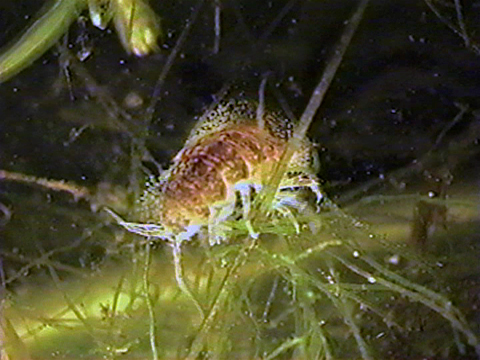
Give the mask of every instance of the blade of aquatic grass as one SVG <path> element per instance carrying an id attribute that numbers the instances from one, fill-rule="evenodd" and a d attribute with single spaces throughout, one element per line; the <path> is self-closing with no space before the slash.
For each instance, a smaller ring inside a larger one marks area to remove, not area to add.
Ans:
<path id="1" fill-rule="evenodd" d="M 128 313 L 133 311 L 135 307 L 135 301 L 139 298 L 141 290 L 138 290 L 139 285 L 137 285 L 142 283 L 141 274 L 141 266 L 142 262 L 140 257 L 140 253 L 136 247 L 132 252 L 132 256 L 131 263 L 133 264 L 131 269 L 128 283 L 129 283 L 128 295 L 129 301 L 124 311 Z"/>
<path id="2" fill-rule="evenodd" d="M 408 298 L 412 301 L 421 303 L 427 307 L 433 310 L 450 322 L 452 328 L 456 329 L 464 335 L 470 345 L 478 350 L 480 346 L 479 340 L 470 328 L 464 317 L 457 308 L 452 305 L 451 301 L 439 294 L 425 287 L 410 281 L 396 274 L 382 266 L 372 259 L 366 256 L 360 257 L 363 261 L 375 269 L 378 273 L 375 274 L 360 268 L 344 258 L 338 256 L 334 254 L 330 254 L 349 269 L 355 273 L 363 277 L 369 281 L 373 281 L 380 284 L 393 291 Z M 385 276 L 384 279 L 381 275 Z"/>
<path id="3" fill-rule="evenodd" d="M 18 334 L 10 320 L 3 315 L 3 313 L 0 313 L 0 358 L 7 360 L 30 360 L 31 358 L 30 354 L 27 347 Z"/>
<path id="4" fill-rule="evenodd" d="M 413 248 L 404 243 L 392 243 L 386 235 L 377 235 L 372 226 L 360 220 L 349 214 L 339 207 L 335 207 L 326 212 L 322 212 L 318 214 L 316 223 L 320 224 L 326 232 L 330 231 L 336 238 L 341 240 L 350 254 L 361 253 L 365 246 L 361 243 L 361 239 L 369 239 L 368 242 L 376 247 L 378 251 L 400 256 L 405 259 L 416 261 L 416 266 L 423 271 L 435 277 L 435 271 L 438 267 L 432 262 L 428 262 L 426 257 L 420 254 Z"/>
<path id="5" fill-rule="evenodd" d="M 361 334 L 361 329 L 357 324 L 354 319 L 353 312 L 353 308 L 347 301 L 344 296 L 340 295 L 338 298 L 333 296 L 329 296 L 330 299 L 335 306 L 341 312 L 344 321 L 349 328 L 352 332 L 362 357 L 362 359 L 367 360 L 374 359 L 371 355 L 371 351 L 368 346 L 365 340 Z"/>
<path id="6" fill-rule="evenodd" d="M 248 291 L 251 287 L 251 283 L 253 283 L 255 279 L 252 279 L 246 283 L 249 285 L 242 286 L 240 289 L 241 293 L 238 299 L 242 303 L 244 307 L 240 314 L 242 317 L 246 317 L 253 328 L 254 334 L 251 338 L 251 348 L 256 350 L 254 350 L 252 358 L 260 358 L 261 350 L 262 326 L 259 322 L 255 317 L 254 305 L 251 300 Z"/>
<path id="7" fill-rule="evenodd" d="M 453 331 L 457 330 L 465 336 L 470 345 L 478 349 L 478 340 L 476 336 L 470 329 L 462 314 L 443 296 L 390 271 L 382 266 L 372 259 L 364 256 L 355 259 L 356 266 L 344 256 L 335 254 L 329 246 L 321 248 L 324 255 L 339 262 L 343 266 L 366 280 L 363 291 L 390 291 L 406 297 L 411 301 L 420 303 L 439 314 L 451 324 Z M 297 259 L 304 259 L 312 253 L 308 249 L 296 257 L 292 257 L 271 253 L 259 247 L 262 263 L 270 263 L 271 267 L 281 272 L 286 279 L 295 285 L 297 292 L 307 291 L 312 286 L 318 289 L 335 307 L 343 318 L 345 323 L 353 334 L 362 357 L 366 359 L 372 358 L 367 344 L 361 333 L 360 327 L 354 320 L 351 310 L 351 302 L 367 307 L 386 322 L 387 326 L 399 325 L 390 321 L 390 317 L 364 298 L 356 294 L 355 284 L 351 284 L 350 291 L 348 283 L 344 285 L 338 281 L 334 284 L 324 281 L 309 273 Z M 373 268 L 375 272 L 366 270 L 364 265 Z"/>
<path id="8" fill-rule="evenodd" d="M 238 271 L 246 262 L 252 250 L 257 247 L 257 241 L 252 241 L 249 245 L 244 247 L 237 255 L 235 259 L 227 269 L 221 281 L 215 297 L 213 298 L 211 306 L 207 311 L 203 320 L 196 332 L 191 344 L 187 350 L 186 355 L 183 359 L 196 359 L 198 355 L 203 349 L 206 337 L 216 320 L 216 316 L 223 307 L 235 283 L 232 279 L 235 280 L 235 275 Z"/>
<path id="9" fill-rule="evenodd" d="M 427 201 L 431 203 L 441 205 L 458 206 L 471 208 L 475 209 L 478 205 L 478 201 L 466 199 L 446 198 L 448 199 L 437 197 L 437 198 L 424 195 L 416 194 L 403 194 L 401 195 L 374 195 L 365 197 L 348 206 L 349 209 L 354 209 L 361 206 L 375 204 L 380 203 L 382 204 L 391 202 L 406 201 L 421 201 L 419 200 Z"/>
<path id="10" fill-rule="evenodd" d="M 87 6 L 86 0 L 50 0 L 42 9 L 39 14 L 23 34 L 4 50 L 0 55 L 0 83 L 7 81 L 27 67 L 45 53 L 45 51 L 55 44 L 68 29 L 71 24 L 77 19 L 80 14 Z"/>
<path id="11" fill-rule="evenodd" d="M 301 327 L 301 333 L 305 333 L 306 341 L 301 345 L 301 349 L 304 353 L 304 357 L 307 359 L 317 359 L 322 358 L 331 359 L 333 356 L 327 336 L 322 328 L 324 321 L 320 320 L 314 308 L 315 300 L 307 296 L 306 297 L 308 291 L 297 291 L 296 301 L 303 313 L 299 316 L 296 317 L 296 322 L 302 322 Z M 297 332 L 298 334 L 299 327 L 296 323 Z"/>
<path id="12" fill-rule="evenodd" d="M 369 348 L 361 333 L 360 329 L 353 317 L 351 307 L 347 302 L 347 300 L 343 293 L 339 292 L 339 288 L 331 286 L 328 282 L 324 282 L 313 276 L 299 266 L 296 261 L 285 256 L 276 256 L 275 254 L 266 254 L 279 269 L 284 268 L 289 271 L 284 272 L 284 276 L 297 286 L 297 292 L 300 292 L 299 286 L 302 286 L 303 291 L 309 291 L 310 285 L 315 287 L 323 293 L 339 312 L 345 324 L 350 330 L 353 335 L 358 347 L 360 354 L 364 360 L 368 360 L 372 359 Z"/>
<path id="13" fill-rule="evenodd" d="M 5 284 L 9 285 L 13 283 L 17 280 L 22 278 L 33 269 L 42 265 L 45 265 L 47 262 L 59 270 L 74 274 L 81 277 L 85 277 L 88 274 L 83 270 L 79 270 L 78 268 L 68 265 L 62 263 L 58 261 L 52 260 L 49 258 L 55 254 L 53 253 L 58 253 L 58 251 L 52 251 L 41 256 L 37 258 L 33 257 L 6 251 L 0 251 L 0 255 L 15 261 L 22 262 L 26 262 L 27 264 L 23 266 L 18 270 L 8 276 L 5 280 Z"/>
<path id="14" fill-rule="evenodd" d="M 365 285 L 353 284 L 346 284 L 342 282 L 334 285 L 338 291 L 342 293 L 345 297 L 353 301 L 358 304 L 362 308 L 367 309 L 379 317 L 389 328 L 394 326 L 398 329 L 403 329 L 402 326 L 392 319 L 393 314 L 382 311 L 378 306 L 376 306 L 370 301 L 363 297 L 356 295 L 356 293 L 368 291 L 370 293 L 374 291 L 391 291 L 383 286 L 375 286 L 375 284 L 369 284 L 366 290 Z"/>
<path id="15" fill-rule="evenodd" d="M 54 284 L 57 289 L 62 295 L 63 298 L 69 309 L 75 316 L 84 327 L 87 333 L 95 343 L 105 350 L 110 347 L 96 336 L 95 328 L 90 322 L 86 316 L 82 313 L 78 307 L 70 297 L 65 290 L 62 289 L 61 282 L 59 277 L 55 270 L 51 265 L 47 264 L 47 267 Z"/>
<path id="16" fill-rule="evenodd" d="M 118 281 L 117 285 L 113 294 L 111 309 L 109 314 L 113 321 L 114 321 L 117 312 L 117 308 L 119 301 L 124 282 L 126 277 L 125 278 L 125 273 L 122 273 Z"/>
<path id="17" fill-rule="evenodd" d="M 184 295 L 185 295 L 193 302 L 199 313 L 201 319 L 205 319 L 205 313 L 203 308 L 196 296 L 192 291 L 184 279 L 184 272 L 182 259 L 181 246 L 181 242 L 175 241 L 173 244 L 172 249 L 174 264 L 175 274 L 175 278 L 178 286 Z"/>
<path id="18" fill-rule="evenodd" d="M 53 249 L 47 252 L 42 252 L 41 256 L 36 258 L 20 254 L 13 253 L 6 251 L 0 251 L 0 255 L 4 256 L 11 259 L 22 262 L 27 262 L 27 264 L 17 271 L 10 275 L 4 281 L 4 285 L 8 285 L 20 278 L 24 277 L 24 274 L 29 272 L 33 268 L 48 264 L 60 270 L 68 272 L 81 276 L 85 276 L 86 272 L 73 267 L 51 259 L 54 256 L 78 248 L 85 239 L 90 236 L 89 232 L 85 232 L 82 236 L 68 245 Z"/>
<path id="19" fill-rule="evenodd" d="M 284 342 L 280 345 L 273 351 L 271 353 L 264 357 L 264 360 L 271 360 L 284 353 L 288 350 L 292 348 L 297 346 L 305 341 L 305 337 L 295 337 Z"/>
<path id="20" fill-rule="evenodd" d="M 476 55 L 480 55 L 480 48 L 478 44 L 472 42 L 469 37 L 466 31 L 465 26 L 463 22 L 463 16 L 459 18 L 458 13 L 458 2 L 459 1 L 455 0 L 455 4 L 457 12 L 457 20 L 460 24 L 458 26 L 452 23 L 451 21 L 441 14 L 441 12 L 436 8 L 431 0 L 424 0 L 427 5 L 431 10 L 437 17 L 437 18 L 449 28 L 457 35 L 461 37 L 464 42 L 466 47 L 472 50 Z"/>
<path id="21" fill-rule="evenodd" d="M 46 264 L 48 269 L 51 277 L 57 290 L 60 291 L 68 307 L 76 317 L 84 326 L 88 333 L 95 339 L 95 334 L 93 326 L 89 323 L 86 317 L 75 304 L 73 300 L 70 297 L 62 288 L 60 279 L 54 268 L 50 264 Z"/>

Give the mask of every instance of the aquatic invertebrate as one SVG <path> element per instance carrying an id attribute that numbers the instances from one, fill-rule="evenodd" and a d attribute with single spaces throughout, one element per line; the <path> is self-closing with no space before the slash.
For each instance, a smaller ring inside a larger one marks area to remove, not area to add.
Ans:
<path id="1" fill-rule="evenodd" d="M 367 6 L 369 0 L 363 0 L 354 13 L 305 110 L 296 126 L 274 113 L 264 111 L 263 91 L 260 87 L 260 103 L 258 107 L 247 101 L 231 101 L 219 105 L 200 119 L 190 135 L 183 150 L 175 157 L 172 167 L 157 181 L 153 181 L 143 198 L 143 217 L 149 220 L 164 220 L 164 224 L 127 222 L 110 210 L 106 209 L 119 223 L 129 231 L 150 238 L 159 238 L 169 241 L 173 248 L 176 280 L 180 288 L 194 303 L 204 318 L 203 308 L 184 282 L 180 257 L 180 245 L 206 228 L 210 246 L 226 239 L 232 229 L 224 222 L 230 217 L 235 217 L 236 193 L 240 195 L 243 219 L 249 234 L 254 240 L 258 237 L 249 218 L 253 190 L 261 195 L 259 205 L 260 209 L 268 214 L 279 213 L 290 218 L 299 233 L 299 226 L 290 208 L 303 209 L 306 204 L 297 197 L 296 189 L 311 189 L 316 196 L 317 202 L 323 197 L 315 174 L 318 162 L 306 134 L 316 112 L 320 105 Z M 205 321 L 209 322 L 214 311 L 210 311 Z M 294 191 L 294 197 L 287 195 L 290 190 Z"/>
<path id="2" fill-rule="evenodd" d="M 232 229 L 223 222 L 228 219 L 237 218 L 239 209 L 250 235 L 254 238 L 258 237 L 249 219 L 253 194 L 258 193 L 268 184 L 274 167 L 280 160 L 293 131 L 292 122 L 277 113 L 265 112 L 260 123 L 257 119 L 255 102 L 234 99 L 222 103 L 202 117 L 191 133 L 184 148 L 177 154 L 170 169 L 164 172 L 158 181 L 154 180 L 149 184 L 140 204 L 141 219 L 148 224 L 119 222 L 130 231 L 145 236 L 159 238 L 178 243 L 190 239 L 195 235 L 203 236 L 208 234 L 208 243 L 212 245 L 225 241 Z M 288 162 L 287 169 L 282 177 L 271 206 L 270 214 L 280 214 L 291 219 L 298 232 L 299 228 L 292 211 L 305 209 L 308 205 L 303 193 L 303 189 L 310 189 L 315 195 L 318 202 L 322 197 L 317 176 L 318 161 L 312 143 L 305 137 L 300 147 Z"/>
<path id="3" fill-rule="evenodd" d="M 257 112 L 257 105 L 249 101 L 233 99 L 219 104 L 199 120 L 186 142 L 185 146 L 176 156 L 171 167 L 163 173 L 159 180 L 154 180 L 148 185 L 140 203 L 141 218 L 148 223 L 128 223 L 108 209 L 117 222 L 131 232 L 147 237 L 165 239 L 172 245 L 177 283 L 182 291 L 192 299 L 203 316 L 202 308 L 183 280 L 180 258 L 180 247 L 183 241 L 192 239 L 196 235 L 207 240 L 210 246 L 227 240 L 233 229 L 225 220 L 233 220 L 241 216 L 250 236 L 255 239 L 260 235 L 255 231 L 250 218 L 253 195 L 269 185 L 276 164 L 281 161 L 294 130 L 290 121 L 273 112 Z M 282 173 L 279 186 L 273 189 L 275 193 L 269 213 L 289 217 L 299 233 L 299 226 L 292 211 L 301 211 L 309 205 L 302 197 L 302 190 L 309 189 L 315 194 L 318 203 L 322 198 L 316 174 L 318 163 L 314 148 L 308 139 L 304 138 L 298 148 L 287 161 L 286 171 Z"/>

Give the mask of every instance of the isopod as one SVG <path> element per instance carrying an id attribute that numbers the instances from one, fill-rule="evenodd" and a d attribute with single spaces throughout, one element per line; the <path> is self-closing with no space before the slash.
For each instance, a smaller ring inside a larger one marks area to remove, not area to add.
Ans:
<path id="1" fill-rule="evenodd" d="M 240 216 L 253 239 L 259 238 L 249 217 L 254 194 L 258 194 L 270 181 L 276 165 L 282 158 L 294 129 L 292 122 L 275 112 L 263 111 L 258 120 L 257 103 L 244 99 L 232 99 L 221 103 L 201 117 L 188 138 L 184 147 L 175 157 L 171 166 L 160 177 L 149 182 L 140 202 L 141 223 L 127 222 L 111 211 L 106 209 L 128 231 L 150 238 L 164 239 L 172 246 L 176 280 L 179 287 L 194 303 L 203 318 L 204 310 L 184 281 L 180 255 L 181 244 L 195 236 L 208 239 L 208 246 L 227 241 L 232 229 L 225 223 Z M 313 145 L 306 137 L 289 160 L 273 199 L 269 214 L 289 217 L 299 233 L 300 229 L 292 210 L 302 211 L 309 205 L 307 200 L 299 194 L 305 189 L 309 189 L 319 202 L 323 197 L 316 174 L 319 162 Z"/>
<path id="2" fill-rule="evenodd" d="M 231 99 L 221 103 L 201 118 L 189 136 L 183 149 L 176 155 L 170 168 L 163 173 L 160 178 L 149 183 L 140 202 L 141 216 L 143 223 L 134 223 L 126 222 L 115 216 L 119 223 L 130 231 L 147 237 L 160 238 L 177 244 L 191 239 L 196 235 L 208 239 L 208 245 L 214 245 L 227 240 L 231 230 L 224 221 L 241 216 L 252 238 L 258 237 L 249 217 L 253 197 L 261 191 L 269 182 L 276 164 L 280 161 L 289 140 L 293 133 L 293 122 L 275 112 L 265 111 L 260 125 L 257 116 L 257 104 L 253 101 L 242 99 Z M 302 190 L 309 189 L 319 202 L 323 197 L 316 174 L 318 170 L 318 159 L 312 142 L 306 137 L 299 148 L 292 156 L 283 175 L 271 205 L 270 214 L 285 216 L 292 220 L 298 233 L 299 227 L 291 210 L 300 211 L 308 206 L 307 200 L 300 195 Z"/>

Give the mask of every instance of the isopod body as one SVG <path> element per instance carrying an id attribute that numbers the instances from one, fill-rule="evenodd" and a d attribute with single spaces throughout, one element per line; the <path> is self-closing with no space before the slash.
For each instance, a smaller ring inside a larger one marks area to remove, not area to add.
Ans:
<path id="1" fill-rule="evenodd" d="M 264 111 L 259 125 L 256 102 L 234 99 L 219 104 L 212 110 L 200 118 L 181 151 L 176 155 L 170 168 L 163 173 L 159 179 L 149 184 L 140 202 L 141 223 L 129 223 L 120 221 L 128 230 L 145 236 L 161 238 L 176 242 L 190 239 L 196 234 L 207 235 L 210 246 L 228 239 L 229 228 L 224 225 L 225 220 L 240 217 L 246 222 L 247 229 L 252 237 L 257 236 L 249 218 L 252 198 L 270 181 L 276 165 L 280 161 L 293 131 L 293 123 L 277 113 Z M 318 163 L 314 147 L 308 139 L 304 139 L 300 147 L 293 155 L 281 180 L 272 204 L 271 213 L 293 218 L 291 208 L 300 209 L 306 206 L 297 194 L 300 189 L 311 189 L 318 201 L 322 196 L 316 175 Z"/>

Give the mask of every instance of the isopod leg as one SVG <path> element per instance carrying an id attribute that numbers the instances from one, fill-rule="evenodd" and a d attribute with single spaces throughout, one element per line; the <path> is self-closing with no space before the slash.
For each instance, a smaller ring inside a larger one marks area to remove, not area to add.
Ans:
<path id="1" fill-rule="evenodd" d="M 222 224 L 222 222 L 234 213 L 235 207 L 235 198 L 233 195 L 233 199 L 231 199 L 225 204 L 218 206 L 213 205 L 209 207 L 210 212 L 208 224 L 208 237 L 209 245 L 212 246 L 219 244 L 227 239 L 226 233 L 230 230 L 226 225 Z"/>
<path id="2" fill-rule="evenodd" d="M 283 179 L 280 185 L 279 190 L 287 189 L 304 188 L 308 188 L 315 194 L 316 198 L 316 203 L 318 204 L 323 200 L 324 196 L 320 188 L 318 179 L 315 175 L 303 173 L 297 176 L 285 179 Z"/>
<path id="3" fill-rule="evenodd" d="M 121 217 L 111 210 L 107 208 L 103 209 L 110 214 L 116 221 L 120 225 L 128 231 L 142 236 L 147 237 L 159 238 L 165 240 L 169 240 L 172 238 L 171 234 L 167 233 L 164 227 L 160 225 L 128 222 L 124 221 Z"/>
<path id="4" fill-rule="evenodd" d="M 175 276 L 177 284 L 182 292 L 192 301 L 198 310 L 201 316 L 202 320 L 204 319 L 205 315 L 204 311 L 198 300 L 189 288 L 184 280 L 183 271 L 183 265 L 181 259 L 181 245 L 182 241 L 175 240 L 172 245 L 173 251 L 173 256 L 175 272 Z"/>
<path id="5" fill-rule="evenodd" d="M 300 226 L 298 222 L 292 212 L 288 207 L 283 205 L 278 205 L 280 206 L 276 206 L 275 209 L 277 211 L 283 216 L 289 219 L 295 228 L 296 233 L 299 234 L 300 232 Z"/>
<path id="6" fill-rule="evenodd" d="M 251 194 L 252 185 L 243 183 L 240 183 L 235 186 L 235 189 L 239 191 L 241 199 L 243 212 L 243 218 L 248 231 L 250 236 L 254 239 L 258 239 L 259 235 L 258 233 L 254 231 L 253 227 L 249 218 L 249 215 L 251 207 L 251 198 L 252 192 Z"/>

